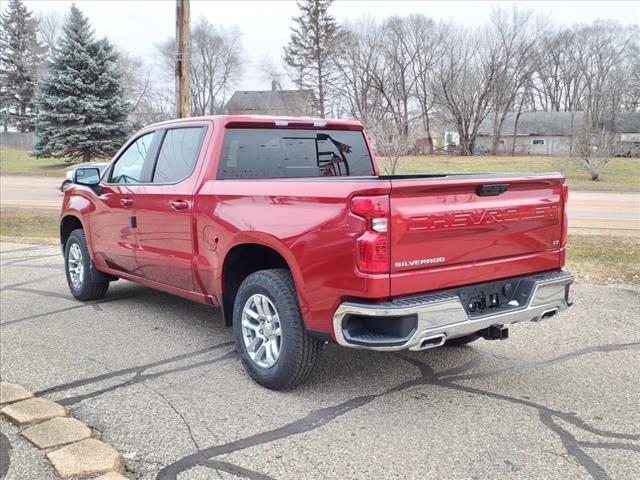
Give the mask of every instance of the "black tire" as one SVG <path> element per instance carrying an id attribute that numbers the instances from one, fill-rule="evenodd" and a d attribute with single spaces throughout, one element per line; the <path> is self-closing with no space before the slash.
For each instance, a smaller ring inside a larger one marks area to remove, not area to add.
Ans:
<path id="1" fill-rule="evenodd" d="M 318 363 L 321 349 L 321 342 L 306 333 L 301 315 L 294 283 L 289 271 L 284 269 L 270 269 L 256 272 L 248 276 L 242 283 L 235 298 L 233 314 L 233 325 L 236 348 L 249 375 L 260 385 L 273 390 L 282 390 L 294 387 L 304 382 L 311 374 Z M 263 367 L 254 362 L 249 355 L 245 344 L 242 325 L 242 313 L 246 303 L 254 294 L 261 294 L 267 297 L 276 309 L 280 321 L 281 337 L 280 352 L 275 364 L 269 367 Z"/>
<path id="2" fill-rule="evenodd" d="M 104 281 L 96 282 L 92 277 L 90 270 L 91 266 L 91 261 L 83 229 L 75 229 L 69 236 L 65 245 L 65 272 L 70 291 L 75 298 L 82 301 L 98 300 L 104 297 L 109 287 L 109 281 Z M 75 284 L 72 280 L 70 269 L 70 252 L 76 244 L 81 253 L 82 268 L 82 272 L 79 283 Z"/>
<path id="3" fill-rule="evenodd" d="M 446 341 L 444 345 L 447 346 L 463 346 L 470 343 L 475 341 L 482 337 L 478 336 L 480 335 L 474 334 L 473 334 L 465 336 L 449 340 Z"/>

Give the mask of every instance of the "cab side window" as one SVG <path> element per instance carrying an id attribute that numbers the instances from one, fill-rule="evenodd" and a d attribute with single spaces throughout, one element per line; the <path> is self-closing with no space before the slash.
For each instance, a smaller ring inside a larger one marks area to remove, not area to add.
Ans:
<path id="1" fill-rule="evenodd" d="M 127 184 L 133 184 L 142 182 L 142 174 L 144 162 L 151 148 L 156 132 L 152 132 L 144 135 L 139 138 L 127 148 L 124 152 L 118 159 L 114 165 L 110 179 L 110 183 Z"/>
<path id="2" fill-rule="evenodd" d="M 170 184 L 179 182 L 190 176 L 194 169 L 202 143 L 204 135 L 204 127 L 186 127 L 184 128 L 175 128 L 167 130 L 162 143 L 158 156 L 153 176 L 152 183 L 165 184 Z"/>

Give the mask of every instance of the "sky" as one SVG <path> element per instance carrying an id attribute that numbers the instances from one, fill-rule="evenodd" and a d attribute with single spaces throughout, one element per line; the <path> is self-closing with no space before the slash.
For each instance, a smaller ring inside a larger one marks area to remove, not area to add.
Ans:
<path id="1" fill-rule="evenodd" d="M 488 22 L 491 10 L 498 6 L 509 8 L 514 4 L 547 16 L 557 24 L 590 23 L 597 19 L 614 19 L 625 25 L 640 24 L 640 1 L 474 1 L 336 0 L 330 9 L 338 21 L 353 21 L 365 15 L 381 19 L 396 14 L 422 13 L 436 20 L 452 20 L 463 25 L 480 25 Z M 242 33 L 242 43 L 247 57 L 247 67 L 238 88 L 242 90 L 270 89 L 270 81 L 264 78 L 259 67 L 265 60 L 280 64 L 283 49 L 289 39 L 291 19 L 299 13 L 295 1 L 243 0 L 191 0 L 191 21 L 205 15 L 212 24 L 228 27 L 237 26 Z M 74 0 L 90 20 L 98 36 L 106 36 L 119 47 L 133 55 L 141 57 L 152 63 L 157 61 L 155 45 L 175 34 L 175 0 Z M 71 6 L 72 0 L 25 0 L 25 4 L 35 12 L 56 11 L 65 15 Z"/>

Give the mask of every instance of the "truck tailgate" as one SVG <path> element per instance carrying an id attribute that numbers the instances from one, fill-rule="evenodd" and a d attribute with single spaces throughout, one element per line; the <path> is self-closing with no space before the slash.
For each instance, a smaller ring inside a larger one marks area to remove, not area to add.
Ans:
<path id="1" fill-rule="evenodd" d="M 562 174 L 526 174 L 522 175 L 454 175 L 445 177 L 419 178 L 391 177 L 390 214 L 391 273 L 390 292 L 392 296 L 480 282 L 558 268 L 560 260 L 563 216 Z"/>

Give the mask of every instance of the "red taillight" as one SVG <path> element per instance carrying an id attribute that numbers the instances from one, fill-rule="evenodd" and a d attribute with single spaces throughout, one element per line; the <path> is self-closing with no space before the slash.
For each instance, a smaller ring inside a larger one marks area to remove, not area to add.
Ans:
<path id="1" fill-rule="evenodd" d="M 561 238 L 561 247 L 566 247 L 568 236 L 568 207 L 567 209 L 568 204 L 568 200 L 569 192 L 567 183 L 562 185 L 563 214 L 563 218 Z"/>
<path id="2" fill-rule="evenodd" d="M 389 201 L 388 196 L 382 195 L 380 196 L 356 197 L 352 198 L 351 209 L 353 213 L 364 218 L 366 222 L 366 230 L 356 241 L 356 261 L 358 270 L 367 273 L 389 273 L 389 238 L 388 233 Z"/>

